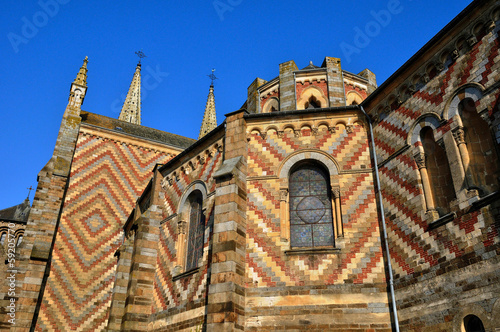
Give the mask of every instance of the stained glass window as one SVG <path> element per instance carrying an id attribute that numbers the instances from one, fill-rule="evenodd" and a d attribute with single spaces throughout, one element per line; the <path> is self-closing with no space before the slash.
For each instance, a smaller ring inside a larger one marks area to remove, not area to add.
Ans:
<path id="1" fill-rule="evenodd" d="M 291 172 L 289 180 L 290 214 L 290 225 L 291 247 L 321 247 L 334 245 L 332 210 L 327 174 L 323 169 L 312 163 L 304 163 Z"/>
<path id="2" fill-rule="evenodd" d="M 186 266 L 186 271 L 197 267 L 199 258 L 202 256 L 204 240 L 204 234 L 205 222 L 204 217 L 202 211 L 202 195 L 198 192 L 196 192 L 191 195 L 190 200 L 189 226 L 188 243 L 187 257 Z"/>

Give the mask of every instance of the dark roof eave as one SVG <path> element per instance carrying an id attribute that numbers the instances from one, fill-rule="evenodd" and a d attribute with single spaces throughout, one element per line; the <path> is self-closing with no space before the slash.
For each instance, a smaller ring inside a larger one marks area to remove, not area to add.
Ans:
<path id="1" fill-rule="evenodd" d="M 359 111 L 358 105 L 351 105 L 349 106 L 332 107 L 326 108 L 310 109 L 287 111 L 282 111 L 267 113 L 259 113 L 245 114 L 244 117 L 246 119 L 252 119 L 272 117 L 283 117 L 300 115 L 307 114 L 316 114 L 329 112 L 340 111 Z"/>
<path id="2" fill-rule="evenodd" d="M 488 0 L 476 0 L 471 3 L 443 28 L 430 40 L 418 51 L 387 79 L 373 92 L 360 104 L 365 106 L 378 96 L 385 88 L 398 78 L 410 67 L 415 63 L 427 52 L 434 46 L 434 44 L 444 37 L 462 20 L 467 17 L 468 13 L 475 8 L 480 6 L 482 3 Z"/>
<path id="3" fill-rule="evenodd" d="M 181 158 L 194 149 L 202 144 L 207 141 L 218 133 L 219 131 L 224 129 L 225 125 L 225 120 L 224 122 L 201 138 L 188 147 L 176 156 L 168 161 L 168 162 L 159 168 L 159 172 L 161 173 L 166 169 L 176 162 Z"/>

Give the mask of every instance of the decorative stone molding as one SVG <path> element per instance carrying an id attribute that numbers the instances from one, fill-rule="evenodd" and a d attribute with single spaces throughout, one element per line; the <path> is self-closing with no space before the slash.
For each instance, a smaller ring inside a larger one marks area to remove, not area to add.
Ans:
<path id="1" fill-rule="evenodd" d="M 334 187 L 332 187 L 332 194 L 335 199 L 340 198 L 340 188 Z"/>
<path id="2" fill-rule="evenodd" d="M 334 126 L 330 126 L 329 128 L 328 126 L 328 131 L 332 134 L 336 133 L 336 128 Z"/>
<path id="3" fill-rule="evenodd" d="M 455 60 L 460 56 L 460 55 L 458 50 L 456 49 L 454 49 L 451 55 L 454 61 Z"/>
<path id="4" fill-rule="evenodd" d="M 353 125 L 347 125 L 346 128 L 346 132 L 348 133 L 352 133 L 353 131 Z"/>
<path id="5" fill-rule="evenodd" d="M 417 165 L 418 169 L 425 168 L 426 166 L 426 161 L 425 163 L 426 156 L 424 152 L 420 152 L 414 156 L 414 159 Z"/>
<path id="6" fill-rule="evenodd" d="M 205 164 L 206 160 L 206 158 L 201 156 L 200 155 L 199 160 L 200 165 L 201 165 Z"/>
<path id="7" fill-rule="evenodd" d="M 473 35 L 467 39 L 467 45 L 468 43 L 469 47 L 473 47 L 473 44 L 474 46 L 477 42 L 477 40 L 476 36 Z"/>
<path id="8" fill-rule="evenodd" d="M 299 130 L 294 130 L 294 136 L 298 138 L 299 137 L 301 137 L 301 131 Z"/>
<path id="9" fill-rule="evenodd" d="M 317 136 L 319 132 L 319 129 L 317 127 L 313 127 L 311 131 L 313 136 Z"/>
<path id="10" fill-rule="evenodd" d="M 267 135 L 267 133 L 265 132 L 261 132 L 263 133 L 260 133 L 261 138 L 264 140 L 266 139 Z"/>
<path id="11" fill-rule="evenodd" d="M 438 139 L 436 142 L 442 149 L 446 151 L 446 147 L 444 143 L 444 139 L 442 138 Z"/>
<path id="12" fill-rule="evenodd" d="M 187 222 L 182 220 L 179 220 L 177 224 L 177 228 L 178 234 L 186 234 L 187 226 Z"/>
<path id="13" fill-rule="evenodd" d="M 436 67 L 438 71 L 443 71 L 444 69 L 444 64 L 440 62 L 438 62 L 437 64 L 436 62 Z"/>
<path id="14" fill-rule="evenodd" d="M 430 80 L 430 78 L 428 74 L 424 74 L 422 77 L 422 79 L 424 83 L 428 83 Z"/>
<path id="15" fill-rule="evenodd" d="M 278 138 L 283 138 L 284 136 L 284 131 L 279 131 L 277 132 Z"/>
<path id="16" fill-rule="evenodd" d="M 280 189 L 280 201 L 282 201 L 286 202 L 288 197 L 288 190 L 287 188 L 284 188 Z"/>
<path id="17" fill-rule="evenodd" d="M 458 127 L 457 129 L 452 132 L 452 133 L 457 145 L 464 144 L 465 142 L 465 133 L 462 127 Z"/>

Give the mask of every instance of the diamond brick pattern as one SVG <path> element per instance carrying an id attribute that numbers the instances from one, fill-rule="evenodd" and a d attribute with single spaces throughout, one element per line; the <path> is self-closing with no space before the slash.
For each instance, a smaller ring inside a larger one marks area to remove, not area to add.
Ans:
<path id="1" fill-rule="evenodd" d="M 151 171 L 157 163 L 165 163 L 171 156 L 160 152 L 80 132 L 73 161 L 68 189 L 54 247 L 50 275 L 47 283 L 36 330 L 41 331 L 59 331 L 82 330 L 100 331 L 105 329 L 113 285 L 116 260 L 114 254 L 122 239 L 122 225 L 133 208 L 136 200 L 151 177 Z"/>

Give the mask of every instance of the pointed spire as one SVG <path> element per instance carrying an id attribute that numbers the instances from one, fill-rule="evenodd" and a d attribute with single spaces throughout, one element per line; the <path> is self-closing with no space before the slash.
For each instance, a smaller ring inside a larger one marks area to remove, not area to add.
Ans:
<path id="1" fill-rule="evenodd" d="M 141 65 L 140 60 L 136 68 L 130 87 L 123 106 L 120 114 L 118 119 L 124 121 L 139 125 L 141 124 Z"/>
<path id="2" fill-rule="evenodd" d="M 202 138 L 204 136 L 211 131 L 217 127 L 217 123 L 215 105 L 214 91 L 214 87 L 213 83 L 214 79 L 217 79 L 214 74 L 215 69 L 212 69 L 212 74 L 208 75 L 211 79 L 211 83 L 208 96 L 201 128 L 198 139 Z"/>
<path id="3" fill-rule="evenodd" d="M 86 83 L 87 75 L 87 68 L 88 58 L 87 55 L 83 61 L 83 64 L 80 69 L 73 83 L 76 84 L 86 87 L 87 87 L 87 81 Z"/>

